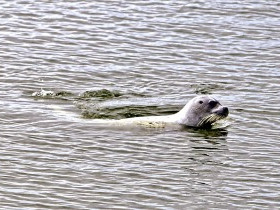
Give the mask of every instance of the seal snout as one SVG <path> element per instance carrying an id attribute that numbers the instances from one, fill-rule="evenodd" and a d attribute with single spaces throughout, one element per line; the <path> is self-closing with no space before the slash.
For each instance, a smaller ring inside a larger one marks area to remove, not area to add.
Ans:
<path id="1" fill-rule="evenodd" d="M 214 113 L 217 114 L 221 116 L 227 117 L 229 113 L 229 111 L 228 107 L 223 107 L 221 108 Z"/>
<path id="2" fill-rule="evenodd" d="M 229 110 L 228 107 L 223 107 L 223 115 L 227 115 L 226 116 L 229 114 Z"/>

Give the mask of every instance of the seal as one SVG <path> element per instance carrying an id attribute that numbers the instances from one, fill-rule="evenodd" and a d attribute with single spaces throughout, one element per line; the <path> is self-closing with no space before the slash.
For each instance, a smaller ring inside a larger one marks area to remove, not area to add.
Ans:
<path id="1" fill-rule="evenodd" d="M 172 115 L 160 116 L 137 117 L 133 118 L 129 118 L 117 120 L 111 120 L 97 119 L 93 121 L 100 123 L 104 123 L 114 125 L 122 126 L 139 125 L 143 127 L 152 128 L 164 128 L 167 126 L 181 126 L 200 128 L 211 128 L 214 123 L 228 116 L 230 110 L 226 107 L 221 105 L 219 101 L 210 96 L 204 95 L 202 96 L 198 96 L 192 99 L 178 112 Z"/>

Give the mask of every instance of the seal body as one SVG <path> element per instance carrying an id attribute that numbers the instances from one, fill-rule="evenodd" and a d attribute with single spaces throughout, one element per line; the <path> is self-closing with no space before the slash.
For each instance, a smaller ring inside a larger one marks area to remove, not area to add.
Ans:
<path id="1" fill-rule="evenodd" d="M 93 120 L 97 123 L 104 123 L 109 124 L 115 126 L 129 126 L 133 125 L 145 127 L 150 128 L 155 128 L 176 127 L 180 127 L 184 126 L 202 128 L 210 128 L 215 122 L 228 116 L 229 112 L 228 108 L 221 105 L 219 101 L 209 96 L 203 95 L 205 96 L 198 96 L 189 101 L 178 113 L 171 115 L 161 116 L 157 116 L 139 117 L 116 120 L 109 120 L 99 119 Z"/>

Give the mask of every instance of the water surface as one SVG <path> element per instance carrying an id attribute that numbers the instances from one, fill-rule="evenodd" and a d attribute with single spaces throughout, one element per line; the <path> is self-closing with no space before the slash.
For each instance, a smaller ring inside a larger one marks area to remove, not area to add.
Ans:
<path id="1" fill-rule="evenodd" d="M 188 1 L 102 1 L 31 1 L 27 0 L 1 1 L 0 44 L 0 117 L 1 124 L 0 159 L 0 203 L 2 208 L 9 209 L 209 209 L 275 209 L 280 207 L 280 145 L 279 141 L 280 79 L 280 5 L 275 1 Z M 185 130 L 181 131 L 96 129 L 90 122 L 95 113 L 112 118 L 175 113 L 189 100 L 199 94 L 211 94 L 230 109 L 231 125 L 224 131 Z M 33 93 L 43 90 L 63 94 L 56 97 L 33 97 Z M 88 91 L 99 91 L 104 89 L 109 90 L 109 97 L 98 96 L 82 97 Z M 53 106 L 60 108 L 63 112 L 54 111 Z"/>

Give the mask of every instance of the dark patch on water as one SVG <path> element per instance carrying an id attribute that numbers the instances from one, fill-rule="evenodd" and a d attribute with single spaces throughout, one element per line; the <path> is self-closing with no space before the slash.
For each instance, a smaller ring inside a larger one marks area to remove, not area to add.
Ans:
<path id="1" fill-rule="evenodd" d="M 75 96 L 75 94 L 67 91 L 62 91 L 55 93 L 55 97 L 60 97 L 58 98 L 65 97 L 70 97 Z"/>
<path id="2" fill-rule="evenodd" d="M 215 141 L 212 141 L 216 137 L 226 136 L 225 137 L 228 135 L 228 131 L 225 129 L 212 129 L 211 127 L 207 129 L 195 128 L 188 128 L 189 133 L 190 131 L 194 133 L 198 134 L 198 136 L 202 136 L 204 140 L 207 139 L 211 140 L 211 144 L 212 143 L 215 143 Z"/>
<path id="3" fill-rule="evenodd" d="M 95 98 L 99 98 L 105 100 L 105 99 L 109 99 L 122 96 L 123 94 L 117 91 L 111 91 L 106 89 L 103 89 L 99 90 L 94 90 L 86 91 L 79 96 L 80 99 L 86 99 Z"/>

